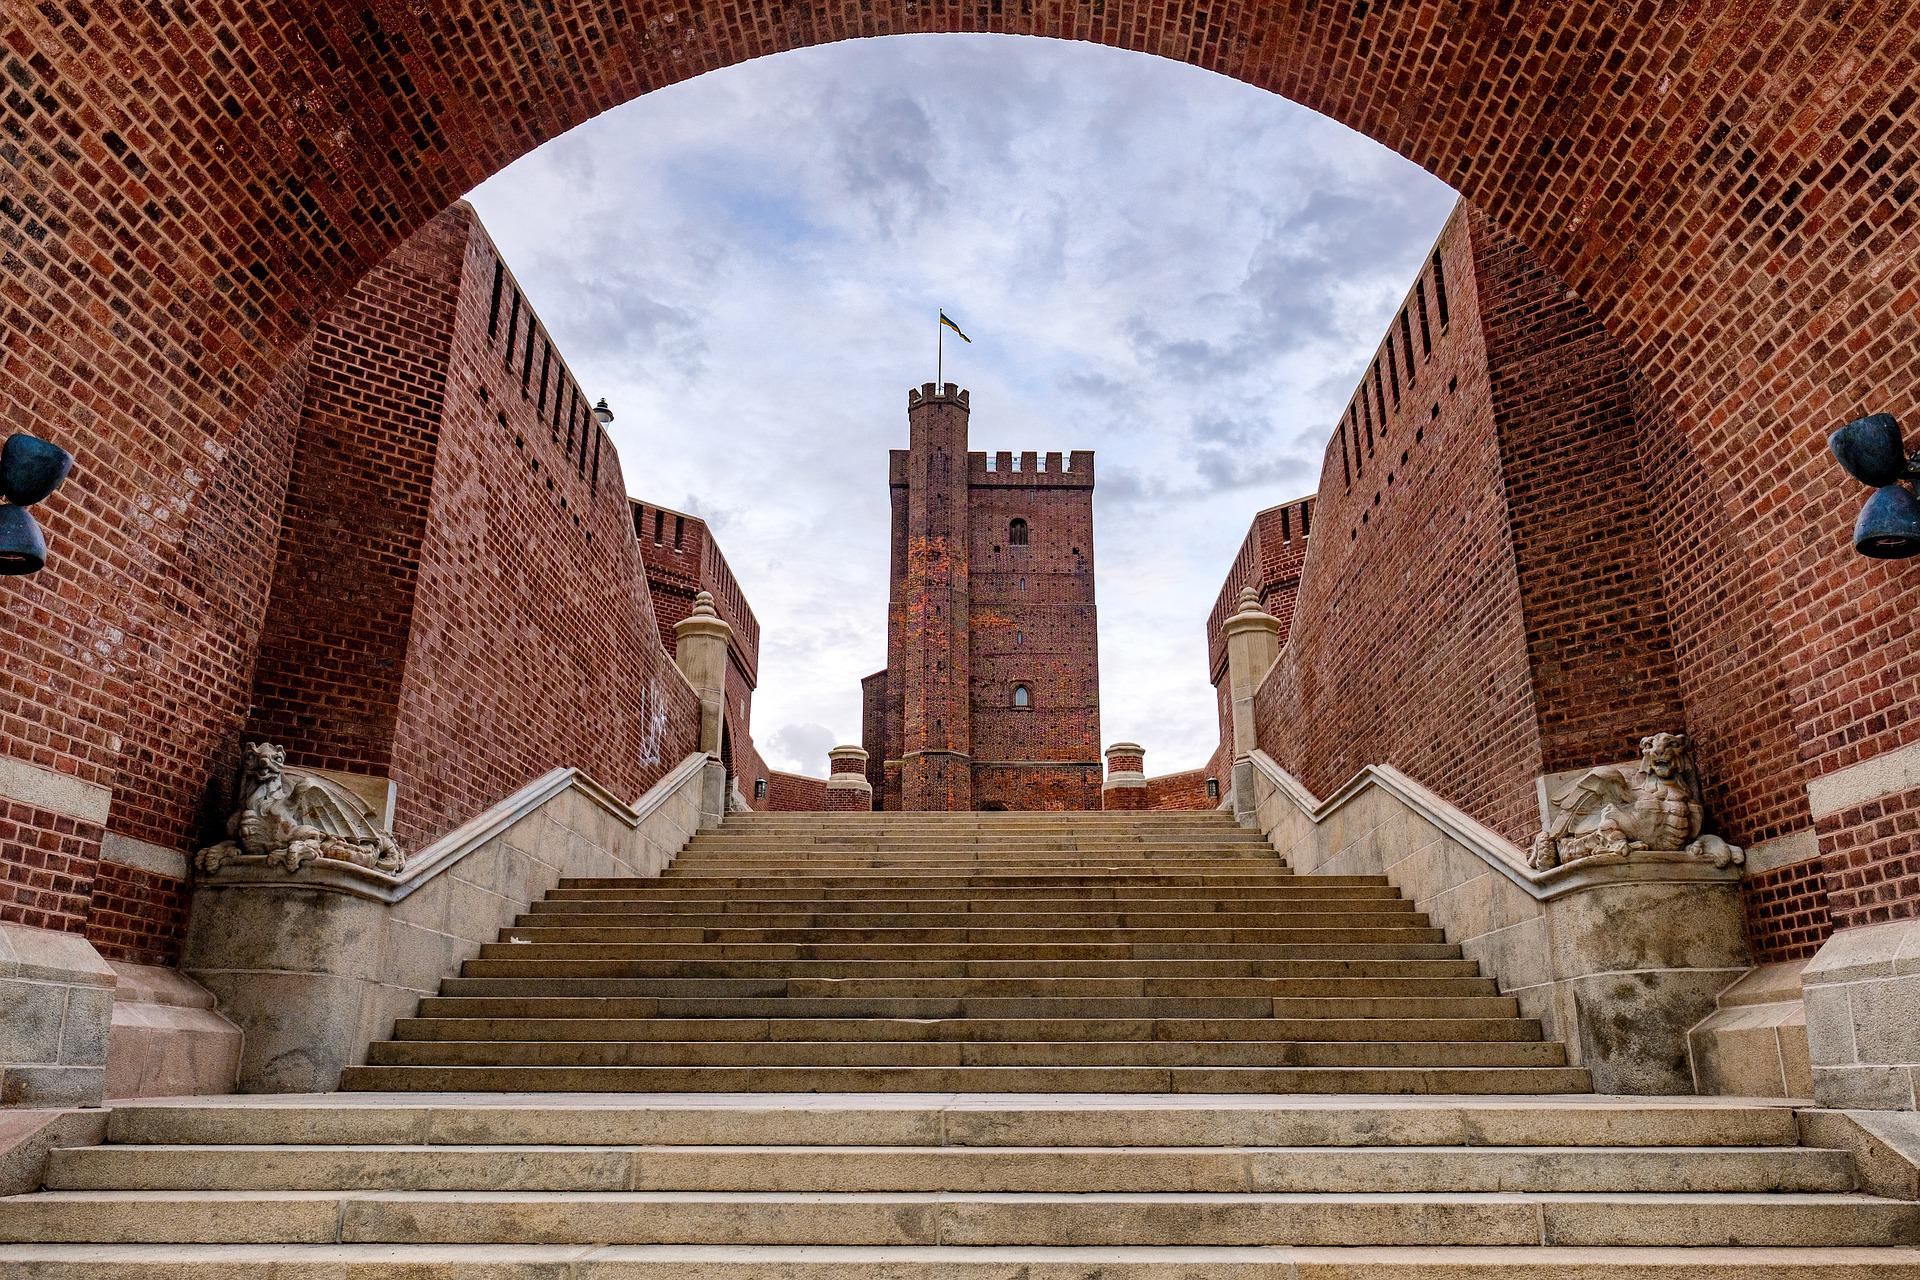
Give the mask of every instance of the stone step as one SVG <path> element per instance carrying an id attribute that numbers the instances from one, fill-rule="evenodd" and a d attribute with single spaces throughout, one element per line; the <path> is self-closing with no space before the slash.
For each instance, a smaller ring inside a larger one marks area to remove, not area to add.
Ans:
<path id="1" fill-rule="evenodd" d="M 902 958 L 889 960 L 640 960 L 620 962 L 625 977 L 592 979 L 601 994 L 620 994 L 615 984 L 650 978 L 894 978 L 899 977 L 960 978 L 964 977 L 1047 978 L 1252 977 L 1338 981 L 1378 978 L 1417 980 L 1467 977 L 1481 982 L 1479 963 L 1469 960 L 1053 960 L 943 960 Z M 455 990 L 443 986 L 443 994 L 540 994 L 544 984 L 526 983 L 523 990 Z M 564 972 L 559 961 L 537 961 L 524 971 L 530 974 Z M 521 964 L 509 954 L 508 960 L 468 962 L 487 965 L 490 972 L 519 972 L 498 966 Z M 445 983 L 512 981 L 507 979 L 454 977 Z"/>
<path id="2" fill-rule="evenodd" d="M 917 928 L 1033 928 L 1048 924 L 1061 929 L 1208 928 L 1335 928 L 1428 926 L 1426 915 L 1409 910 L 1329 910 L 1280 908 L 1251 911 L 1094 911 L 1083 908 L 1076 911 L 958 911 L 930 909 L 912 912 L 781 910 L 741 910 L 704 913 L 642 910 L 587 912 L 538 911 L 519 914 L 513 923 L 517 930 L 740 928 L 812 928 L 816 927 L 877 929 L 898 926 L 904 918 Z"/>
<path id="3" fill-rule="evenodd" d="M 434 1145 L 113 1145 L 53 1151 L 45 1182 L 47 1190 L 520 1190 L 848 1192 L 903 1191 L 1106 1193 L 1149 1194 L 1171 1188 L 1210 1193 L 1642 1192 L 1846 1192 L 1854 1190 L 1854 1166 L 1847 1152 L 1797 1147 L 1707 1148 L 1486 1148 L 1482 1147 L 1082 1148 L 716 1145 L 570 1146 Z"/>
<path id="4" fill-rule="evenodd" d="M 1593 1088 L 1587 1071 L 1570 1067 L 1453 1068 L 1137 1067 L 613 1067 L 363 1066 L 347 1067 L 340 1086 L 346 1091 L 629 1093 L 663 1092 L 786 1093 L 920 1093 L 935 1092 L 1135 1094 L 1404 1094 L 1451 1095 L 1583 1093 Z"/>
<path id="5" fill-rule="evenodd" d="M 605 964 L 616 967 L 593 972 L 618 973 L 618 965 L 637 960 L 781 960 L 989 960 L 1012 961 L 1107 960 L 1264 960 L 1268 961 L 1343 960 L 1460 960 L 1459 945 L 1434 942 L 1223 944 L 1128 941 L 1020 944 L 978 942 L 936 943 L 899 941 L 858 943 L 804 942 L 664 942 L 621 946 L 622 961 L 574 961 L 583 965 Z"/>
<path id="6" fill-rule="evenodd" d="M 1179 910 L 1229 909 L 1251 903 L 1302 904 L 1337 909 L 1349 906 L 1378 911 L 1406 901 L 1389 885 L 1323 889 L 1304 880 L 1274 888 L 1215 892 L 1202 887 L 1144 885 L 1135 887 L 1089 886 L 1085 892 L 1067 895 L 1043 887 L 979 892 L 929 890 L 891 897 L 876 889 L 821 889 L 804 880 L 750 894 L 716 896 L 667 880 L 637 880 L 625 889 L 555 890 L 533 905 L 535 910 L 624 910 L 628 903 L 655 910 L 675 909 L 682 902 L 697 910 L 701 904 L 716 904 L 715 909 L 730 909 L 735 902 L 743 905 L 792 903 L 843 904 L 875 910 L 917 909 L 923 904 L 956 904 L 955 909 L 971 909 L 976 905 L 1015 904 L 1024 909 L 1043 910 L 1053 905 L 1083 907 L 1094 904 L 1115 909 L 1138 909 L 1174 903 Z"/>
<path id="7" fill-rule="evenodd" d="M 1044 887 L 1073 896 L 1085 888 L 1169 886 L 1202 888 L 1228 896 L 1244 888 L 1277 888 L 1296 883 L 1290 870 L 1267 868 L 1257 874 L 1233 875 L 1217 872 L 1189 874 L 1167 871 L 1082 868 L 1052 872 L 979 872 L 966 875 L 932 871 L 921 873 L 875 870 L 793 875 L 750 873 L 692 873 L 671 869 L 656 883 L 664 889 L 728 890 L 738 888 L 792 888 L 799 884 L 829 888 L 882 888 L 895 895 L 950 887 L 991 894 L 1003 888 Z M 618 882 L 579 887 L 620 888 Z"/>
<path id="8" fill-rule="evenodd" d="M 806 1040 L 485 1040 L 415 1039 L 375 1042 L 367 1051 L 370 1066 L 517 1066 L 567 1068 L 684 1067 L 749 1068 L 758 1067 L 1049 1068 L 1166 1067 L 1551 1068 L 1566 1066 L 1564 1046 L 1554 1041 L 1084 1041 L 997 1042 L 976 1040 L 848 1041 Z"/>
<path id="9" fill-rule="evenodd" d="M 529 1016 L 497 1018 L 426 1017 L 397 1019 L 393 1039 L 514 1040 L 764 1040 L 1209 1041 L 1538 1041 L 1541 1036 L 1538 1022 L 1530 1019 L 1376 1018 L 1348 1019 L 1030 1019 L 974 1018 L 947 1019 L 795 1018 L 701 1019 L 592 1017 L 567 1018 Z"/>
<path id="10" fill-rule="evenodd" d="M 863 1017 L 941 1019 L 976 1017 L 1025 1018 L 1517 1018 L 1517 1001 L 1511 996 L 1311 998 L 1267 997 L 1043 997 L 843 998 L 821 997 L 743 998 L 571 997 L 557 991 L 551 996 L 510 998 L 429 996 L 420 1000 L 421 1017 L 615 1016 L 619 1017 L 744 1018 Z"/>
<path id="11" fill-rule="evenodd" d="M 512 933 L 531 942 L 603 944 L 682 942 L 746 943 L 862 943 L 870 945 L 973 942 L 1010 945 L 1030 943 L 1067 946 L 1082 941 L 1106 946 L 1118 943 L 1167 944 L 1401 943 L 1443 943 L 1443 929 L 1410 923 L 1388 925 L 1297 927 L 1175 927 L 1073 928 L 969 926 L 809 927 L 692 926 L 627 929 L 612 927 L 559 928 L 543 927 L 515 928 Z"/>
<path id="12" fill-rule="evenodd" d="M 1853 1193 L 1702 1194 L 1601 1192 L 1483 1193 L 1092 1193 L 600 1191 L 50 1191 L 0 1201 L 0 1242 L 583 1244 L 624 1243 L 1051 1246 L 1177 1245 L 1434 1246 L 1729 1246 L 1754 1248 L 1912 1245 L 1920 1240 L 1920 1216 L 1910 1204 Z"/>
<path id="13" fill-rule="evenodd" d="M 428 1276 L 576 1278 L 580 1280 L 1359 1280 L 1764 1280 L 1913 1280 L 1920 1275 L 1920 1248 L 1422 1248 L 1176 1247 L 1031 1248 L 788 1246 L 622 1246 L 337 1244 L 329 1245 L 48 1245 L 0 1246 L 0 1264 L 26 1280 L 258 1280 L 421 1280 Z"/>
<path id="14" fill-rule="evenodd" d="M 1035 854 L 941 858 L 906 853 L 853 855 L 847 854 L 808 856 L 786 853 L 761 855 L 737 854 L 681 855 L 666 874 L 669 879 L 734 872 L 756 873 L 784 871 L 797 876 L 830 875 L 845 871 L 884 870 L 953 874 L 1003 874 L 1027 871 L 1072 871 L 1080 869 L 1152 872 L 1163 870 L 1179 873 L 1240 875 L 1275 872 L 1277 866 L 1270 857 L 1184 857 L 1176 859 L 1155 858 L 1137 853 Z"/>
<path id="15" fill-rule="evenodd" d="M 117 1102 L 108 1118 L 108 1142 L 139 1144 L 411 1144 L 854 1145 L 988 1147 L 1409 1146 L 1537 1147 L 1782 1147 L 1799 1142 L 1795 1111 L 1775 1102 L 1718 1098 L 1462 1097 L 1106 1098 L 1097 1105 L 995 1095 L 863 1097 L 830 1094 L 744 1095 L 689 1099 L 618 1095 L 564 1099 L 510 1092 L 498 1095 L 254 1095 Z"/>
<path id="16" fill-rule="evenodd" d="M 1499 994 L 1492 979 L 1399 977 L 1304 979 L 1270 978 L 1192 978 L 1116 977 L 1104 978 L 1004 977 L 952 978 L 890 977 L 810 978 L 777 976 L 768 978 L 683 978 L 633 979 L 625 995 L 670 998 L 792 997 L 930 998 L 993 997 L 1273 996 L 1295 998 L 1373 998 L 1491 996 Z M 441 995 L 461 994 L 443 987 Z"/>

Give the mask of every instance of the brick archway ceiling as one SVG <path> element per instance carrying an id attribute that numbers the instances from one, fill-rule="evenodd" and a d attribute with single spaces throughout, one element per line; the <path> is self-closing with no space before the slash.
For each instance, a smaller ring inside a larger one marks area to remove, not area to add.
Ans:
<path id="1" fill-rule="evenodd" d="M 1697 574 L 1705 597 L 1673 606 L 1815 615 L 1869 591 L 1910 610 L 1914 592 L 1807 531 L 1845 520 L 1854 498 L 1820 458 L 1818 428 L 1865 408 L 1912 413 L 1920 372 L 1914 329 L 1914 99 L 1920 8 L 1907 3 L 1400 1 L 1188 4 L 1161 0 L 630 4 L 606 0 L 494 1 L 47 3 L 0 14 L 0 248 L 5 255 L 0 401 L 7 423 L 98 443 L 139 474 L 132 487 L 105 480 L 69 557 L 68 596 L 115 599 L 125 616 L 51 603 L 52 621 L 24 623 L 26 643 L 65 679 L 88 676 L 71 651 L 107 623 L 136 636 L 157 576 L 217 596 L 194 572 L 187 528 L 207 525 L 206 461 L 240 441 L 277 364 L 328 303 L 428 216 L 513 159 L 587 118 L 663 85 L 764 54 L 856 36 L 942 31 L 999 31 L 1088 39 L 1190 62 L 1287 96 L 1383 142 L 1463 191 L 1591 301 L 1636 357 L 1688 463 L 1708 479 L 1692 496 L 1732 512 L 1719 568 Z M 1819 684 L 1819 644 L 1800 637 L 1768 667 L 1767 640 L 1750 615 L 1695 642 L 1707 681 Z M 1844 687 L 1798 736 L 1801 757 L 1855 753 L 1890 732 Z M 56 737 L 99 761 L 112 745 L 79 715 Z M 131 651 L 114 657 L 123 676 L 148 660 Z"/>

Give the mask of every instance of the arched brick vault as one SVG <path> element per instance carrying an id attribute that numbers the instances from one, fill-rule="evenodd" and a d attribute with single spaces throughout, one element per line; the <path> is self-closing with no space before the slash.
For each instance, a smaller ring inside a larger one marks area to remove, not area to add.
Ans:
<path id="1" fill-rule="evenodd" d="M 11 669 L 0 680 L 0 738 L 8 751 L 115 788 L 114 827 L 176 847 L 189 835 L 199 794 L 160 778 L 206 777 L 245 712 L 247 655 L 268 579 L 291 433 L 285 363 L 326 306 L 434 212 L 523 153 L 587 118 L 670 82 L 781 50 L 889 32 L 988 31 L 1087 39 L 1186 61 L 1286 95 L 1390 146 L 1452 184 L 1535 251 L 1598 310 L 1643 371 L 1656 487 L 1645 524 L 1680 569 L 1669 592 L 1688 703 L 1739 833 L 1750 839 L 1805 825 L 1803 780 L 1920 734 L 1904 714 L 1920 690 L 1920 648 L 1911 629 L 1920 573 L 1849 556 L 1843 535 L 1857 497 L 1822 456 L 1822 429 L 1859 411 L 1889 409 L 1920 429 L 1914 182 L 1920 8 L 1909 3 L 1699 3 L 1175 3 L 1170 0 L 629 4 L 606 0 L 470 3 L 44 0 L 0 13 L 0 421 L 76 445 L 80 477 L 47 508 L 60 556 L 55 570 L 5 586 Z"/>

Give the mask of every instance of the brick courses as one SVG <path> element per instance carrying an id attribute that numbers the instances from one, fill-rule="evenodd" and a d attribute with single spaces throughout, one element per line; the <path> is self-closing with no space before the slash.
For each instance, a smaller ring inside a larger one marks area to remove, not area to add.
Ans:
<path id="1" fill-rule="evenodd" d="M 769 811 L 823 811 L 828 809 L 826 779 L 771 770 L 767 775 L 769 779 L 769 796 L 765 809 Z"/>
<path id="2" fill-rule="evenodd" d="M 1911 566 L 1854 557 L 1845 536 L 1862 495 L 1824 456 L 1823 432 L 1857 413 L 1885 409 L 1912 421 L 1920 379 L 1920 295 L 1912 268 L 1920 9 L 1881 0 L 1819 5 L 1483 4 L 1184 8 L 1158 0 L 1093 7 L 823 3 L 803 10 L 666 5 L 641 22 L 609 0 L 500 12 L 466 4 L 356 9 L 297 0 L 272 7 L 197 8 L 10 5 L 0 15 L 0 263 L 0 425 L 47 434 L 76 451 L 79 473 L 42 511 L 55 552 L 48 572 L 3 586 L 11 678 L 0 686 L 0 751 L 117 790 L 113 828 L 183 848 L 210 779 L 246 717 L 240 703 L 295 425 L 272 407 L 292 356 L 324 312 L 439 208 L 549 137 L 651 88 L 760 55 L 847 37 L 936 30 L 1007 31 L 1086 39 L 1182 59 L 1294 98 L 1392 147 L 1457 187 L 1591 305 L 1643 377 L 1636 394 L 1648 520 L 1674 569 L 1665 592 L 1680 688 L 1730 819 L 1753 838 L 1805 826 L 1804 782 L 1917 738 L 1920 583 Z M 0 846 L 0 917 L 26 918 L 24 858 L 40 841 L 19 825 Z"/>

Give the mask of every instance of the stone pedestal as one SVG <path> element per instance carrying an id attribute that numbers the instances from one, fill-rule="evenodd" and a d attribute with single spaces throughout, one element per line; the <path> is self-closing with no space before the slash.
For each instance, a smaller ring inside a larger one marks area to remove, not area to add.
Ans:
<path id="1" fill-rule="evenodd" d="M 866 776 L 868 753 L 858 745 L 839 745 L 829 751 L 830 768 L 826 793 L 826 808 L 831 811 L 871 812 L 873 806 L 872 787 Z"/>
<path id="2" fill-rule="evenodd" d="M 732 627 L 717 614 L 711 593 L 703 590 L 696 595 L 691 614 L 675 625 L 675 662 L 699 698 L 701 706 L 700 749 L 709 759 L 701 787 L 701 825 L 706 828 L 720 824 L 727 811 L 727 778 L 721 758 L 725 708 L 725 684 Z"/>
<path id="3" fill-rule="evenodd" d="M 1107 772 L 1102 791 L 1102 809 L 1107 810 L 1127 811 L 1145 809 L 1147 801 L 1147 785 L 1144 770 L 1144 749 L 1136 743 L 1121 742 L 1110 745 L 1105 752 Z"/>
<path id="4" fill-rule="evenodd" d="M 1238 612 L 1225 621 L 1222 628 L 1227 650 L 1233 737 L 1233 794 L 1236 817 L 1244 825 L 1256 824 L 1253 774 L 1241 764 L 1258 746 L 1253 707 L 1254 694 L 1280 654 L 1280 621 L 1261 609 L 1257 592 L 1250 585 L 1241 592 Z"/>
<path id="5" fill-rule="evenodd" d="M 109 1099 L 224 1094 L 235 1091 L 243 1040 L 241 1029 L 217 1011 L 214 995 L 175 969 L 109 961 L 117 977 L 108 1052 L 105 1093 Z"/>

